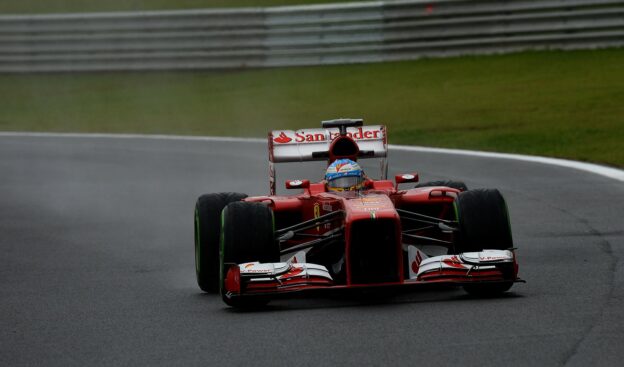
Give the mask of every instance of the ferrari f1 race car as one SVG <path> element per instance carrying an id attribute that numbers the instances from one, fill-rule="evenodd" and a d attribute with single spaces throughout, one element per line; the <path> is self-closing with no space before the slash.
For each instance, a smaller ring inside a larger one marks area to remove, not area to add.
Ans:
<path id="1" fill-rule="evenodd" d="M 418 182 L 418 174 L 413 172 L 396 175 L 394 182 L 387 179 L 387 131 L 385 126 L 364 126 L 360 118 L 322 121 L 322 128 L 293 131 L 272 131 L 268 137 L 270 180 L 270 195 L 251 197 L 238 193 L 204 194 L 197 199 L 195 210 L 195 252 L 197 281 L 200 288 L 208 292 L 219 292 L 226 304 L 236 307 L 257 306 L 279 297 L 361 289 L 417 288 L 429 284 L 461 285 L 468 293 L 479 296 L 499 294 L 510 289 L 515 282 L 520 282 L 506 203 L 497 189 L 469 189 L 459 181 L 438 181 L 419 184 L 404 189 L 399 186 Z M 295 195 L 276 195 L 275 178 L 276 162 L 326 161 L 334 176 L 315 183 L 305 179 L 286 180 L 285 188 L 300 190 Z M 375 158 L 381 161 L 381 179 L 371 179 L 366 176 L 349 188 L 333 187 L 330 178 L 357 179 L 357 160 Z"/>

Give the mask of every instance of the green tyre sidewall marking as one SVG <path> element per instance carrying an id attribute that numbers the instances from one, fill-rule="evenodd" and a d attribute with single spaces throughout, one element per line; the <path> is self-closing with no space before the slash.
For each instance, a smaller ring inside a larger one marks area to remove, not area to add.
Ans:
<path id="1" fill-rule="evenodd" d="M 201 246 L 200 227 L 200 223 L 199 214 L 197 206 L 196 205 L 195 212 L 195 257 L 196 273 L 198 276 L 201 271 Z"/>

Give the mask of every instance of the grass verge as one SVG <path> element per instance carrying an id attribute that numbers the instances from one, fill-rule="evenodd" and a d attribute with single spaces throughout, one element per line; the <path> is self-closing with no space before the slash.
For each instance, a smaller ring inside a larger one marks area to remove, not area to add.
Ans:
<path id="1" fill-rule="evenodd" d="M 367 123 L 388 124 L 391 143 L 510 152 L 560 157 L 624 167 L 624 49 L 560 52 L 534 52 L 504 55 L 437 59 L 390 63 L 234 71 L 226 72 L 113 73 L 25 75 L 0 75 L 0 131 L 120 132 L 241 136 L 264 136 L 269 129 L 317 127 L 322 119 L 338 117 L 363 117 Z"/>

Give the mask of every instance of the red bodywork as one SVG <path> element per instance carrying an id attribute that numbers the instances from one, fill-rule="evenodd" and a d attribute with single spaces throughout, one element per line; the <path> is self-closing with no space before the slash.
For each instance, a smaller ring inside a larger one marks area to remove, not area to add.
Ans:
<path id="1" fill-rule="evenodd" d="M 518 281 L 515 256 L 512 273 L 507 273 L 500 268 L 467 271 L 460 266 L 456 269 L 448 269 L 416 279 L 408 277 L 410 268 L 417 269 L 419 264 L 408 264 L 406 247 L 417 243 L 422 244 L 422 238 L 432 238 L 424 242 L 448 249 L 448 253 L 454 253 L 454 233 L 442 233 L 436 228 L 411 222 L 400 215 L 400 211 L 423 213 L 429 217 L 447 221 L 455 221 L 454 200 L 460 191 L 449 187 L 428 187 L 403 190 L 398 187 L 403 180 L 397 176 L 397 184 L 389 180 L 366 180 L 365 185 L 366 189 L 359 192 L 329 193 L 324 182 L 310 183 L 306 180 L 302 193 L 290 196 L 269 195 L 245 198 L 244 201 L 265 203 L 273 210 L 276 232 L 311 220 L 312 226 L 302 231 L 296 236 L 279 241 L 282 254 L 313 239 L 339 231 L 340 235 L 334 246 L 338 246 L 344 254 L 344 277 L 331 282 L 319 277 L 296 278 L 294 274 L 281 277 L 272 282 L 246 283 L 242 278 L 237 264 L 230 264 L 224 284 L 226 297 L 233 298 L 252 296 L 275 296 L 303 291 L 324 291 L 381 287 L 420 286 L 433 283 L 467 284 L 473 282 L 501 282 Z M 339 158 L 358 159 L 359 150 L 357 142 L 352 137 L 336 135 L 331 143 L 328 154 L 328 163 Z M 287 141 L 288 137 L 283 133 L 276 136 L 269 135 L 270 158 L 273 163 L 273 144 Z M 410 175 L 408 182 L 417 182 L 417 173 Z M 321 220 L 332 213 L 337 214 L 332 218 Z M 386 145 L 385 130 L 382 143 Z M 336 151 L 337 146 L 341 146 L 339 155 Z M 320 221 L 314 226 L 315 218 Z"/>

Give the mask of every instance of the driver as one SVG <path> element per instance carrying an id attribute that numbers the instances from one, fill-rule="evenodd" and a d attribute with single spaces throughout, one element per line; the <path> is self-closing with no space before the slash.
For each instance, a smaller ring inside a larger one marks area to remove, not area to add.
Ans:
<path id="1" fill-rule="evenodd" d="M 329 165 L 326 172 L 325 178 L 327 185 L 329 191 L 339 192 L 360 190 L 362 189 L 365 176 L 363 171 L 357 162 L 348 159 L 338 159 Z"/>

